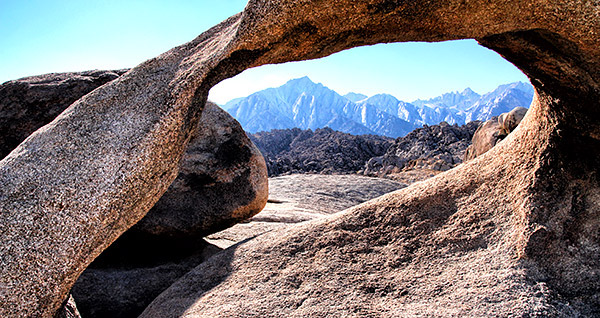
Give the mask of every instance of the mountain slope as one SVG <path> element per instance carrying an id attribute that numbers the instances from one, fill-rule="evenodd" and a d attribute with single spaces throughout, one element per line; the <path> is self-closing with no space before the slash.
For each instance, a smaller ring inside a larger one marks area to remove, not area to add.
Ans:
<path id="1" fill-rule="evenodd" d="M 532 100 L 534 91 L 531 85 L 520 82 L 502 85 L 493 91 L 482 96 L 479 100 L 466 110 L 466 121 L 477 120 L 487 120 L 494 116 L 510 111 L 516 107 L 523 107 L 528 108 Z"/>
<path id="2" fill-rule="evenodd" d="M 307 77 L 291 80 L 281 87 L 267 89 L 253 94 L 243 99 L 238 99 L 226 104 L 226 108 L 231 115 L 237 119 L 248 132 L 268 131 L 272 129 L 281 129 L 297 127 L 303 129 L 314 129 L 327 127 L 344 132 L 354 134 L 377 134 L 393 137 L 397 137 L 405 135 L 414 129 L 415 125 L 385 112 L 370 104 L 357 104 L 321 84 L 315 84 Z M 361 98 L 358 94 L 354 98 Z"/>
<path id="3" fill-rule="evenodd" d="M 468 88 L 460 92 L 450 92 L 428 100 L 417 100 L 411 103 L 402 101 L 389 94 L 378 94 L 370 97 L 357 93 L 348 93 L 344 97 L 321 84 L 314 83 L 307 76 L 289 81 L 282 86 L 257 92 L 247 97 L 233 100 L 222 106 L 241 123 L 245 130 L 251 133 L 290 128 L 313 129 L 329 127 L 335 130 L 353 134 L 377 134 L 395 138 L 404 136 L 411 131 L 424 125 L 436 125 L 442 122 L 461 125 L 474 120 L 486 120 L 519 106 L 528 107 L 533 97 L 533 89 L 530 84 L 518 82 L 502 85 L 487 94 L 480 95 Z"/>

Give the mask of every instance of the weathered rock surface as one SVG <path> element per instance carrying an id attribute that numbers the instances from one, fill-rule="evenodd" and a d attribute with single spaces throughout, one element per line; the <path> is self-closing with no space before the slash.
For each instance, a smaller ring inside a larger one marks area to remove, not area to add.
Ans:
<path id="1" fill-rule="evenodd" d="M 265 203 L 268 194 L 266 173 L 263 160 L 259 151 L 251 142 L 237 121 L 213 103 L 208 103 L 195 133 L 182 161 L 178 177 L 148 215 L 131 230 L 139 234 L 198 237 L 220 230 L 258 213 Z M 0 149 L 0 157 L 4 157 L 28 136 L 40 127 L 50 122 L 76 100 L 108 82 L 114 80 L 128 70 L 102 71 L 95 70 L 75 73 L 55 73 L 29 77 L 7 82 L 0 86 L 0 132 L 5 132 Z"/>
<path id="2" fill-rule="evenodd" d="M 479 126 L 473 135 L 472 142 L 468 147 L 464 153 L 464 160 L 466 161 L 471 160 L 490 150 L 492 148 L 502 140 L 516 128 L 527 112 L 527 109 L 522 107 L 517 107 L 511 111 L 492 118 Z"/>
<path id="3" fill-rule="evenodd" d="M 149 240 L 160 241 L 160 237 L 176 237 L 195 239 L 230 226 L 259 212 L 266 202 L 268 196 L 266 170 L 262 155 L 245 134 L 240 125 L 229 115 L 214 104 L 208 102 L 198 127 L 183 159 L 178 177 L 146 217 L 125 235 L 121 240 L 132 240 L 139 243 L 136 247 L 132 242 L 115 243 L 128 246 L 134 251 L 142 248 Z M 24 78 L 6 83 L 0 87 L 0 118 L 1 128 L 11 132 L 2 146 L 6 153 L 38 128 L 50 122 L 73 102 L 100 86 L 122 75 L 127 70 L 48 74 Z M 175 266 L 163 279 L 158 275 L 142 280 L 127 277 L 125 273 L 120 273 L 119 279 L 113 279 L 115 274 L 109 270 L 106 275 L 106 285 L 91 285 L 86 288 L 87 295 L 78 294 L 85 315 L 110 317 L 133 312 L 138 315 L 148 303 L 172 282 L 200 262 L 193 258 L 186 266 Z M 137 275 L 147 269 L 142 268 L 125 272 Z M 95 271 L 94 276 L 101 276 L 102 271 Z M 138 298 L 133 302 L 131 294 Z"/>
<path id="4" fill-rule="evenodd" d="M 383 178 L 374 178 L 351 174 L 339 175 L 305 174 L 294 174 L 269 178 L 269 201 L 264 209 L 252 218 L 225 230 L 208 236 L 207 240 L 211 243 L 224 248 L 267 232 L 327 216 L 390 192 L 408 186 L 405 184 Z"/>
<path id="5" fill-rule="evenodd" d="M 78 310 L 72 295 L 69 295 L 67 300 L 60 309 L 54 317 L 55 318 L 81 318 L 81 316 Z"/>
<path id="6" fill-rule="evenodd" d="M 462 126 L 452 125 L 443 122 L 438 125 L 426 126 L 415 130 L 404 137 L 399 138 L 391 145 L 383 156 L 371 158 L 366 164 L 364 168 L 364 174 L 374 176 L 384 176 L 401 172 L 407 170 L 424 170 L 445 171 L 450 169 L 461 162 L 467 148 L 470 145 L 472 137 L 480 122 L 474 121 Z"/>
<path id="7" fill-rule="evenodd" d="M 228 225 L 252 216 L 260 211 L 260 206 L 266 202 L 267 192 L 267 181 L 260 153 L 247 137 L 239 124 L 229 115 L 213 103 L 208 103 L 197 130 L 182 161 L 179 176 L 166 193 L 157 203 L 150 214 L 135 226 L 132 230 L 153 235 L 161 234 L 170 236 L 185 235 L 197 237 L 210 232 L 215 232 Z M 77 73 L 55 73 L 29 77 L 7 82 L 0 86 L 0 131 L 5 133 L 3 143 L 0 147 L 0 156 L 4 157 L 28 136 L 40 127 L 50 122 L 76 100 L 97 88 L 125 73 L 128 70 L 102 71 L 97 70 Z M 232 189 L 247 196 L 232 196 Z"/>
<path id="8" fill-rule="evenodd" d="M 95 70 L 91 71 L 70 73 L 54 73 L 28 77 L 6 82 L 0 85 L 0 135 L 2 139 L 0 143 L 0 159 L 4 157 L 35 131 L 53 120 L 72 103 L 93 90 L 115 79 L 128 70 L 116 70 L 104 71 Z"/>
<path id="9" fill-rule="evenodd" d="M 293 173 L 355 173 L 363 168 L 365 164 L 370 158 L 383 155 L 392 143 L 393 139 L 387 137 L 372 135 L 352 135 L 327 128 L 312 130 L 295 129 L 278 129 L 267 132 L 258 132 L 249 136 L 264 155 L 270 176 L 275 176 Z"/>
<path id="10" fill-rule="evenodd" d="M 204 260 L 211 248 L 203 242 L 197 242 L 205 235 L 219 231 L 248 218 L 259 212 L 266 205 L 268 194 L 268 183 L 266 166 L 261 153 L 246 135 L 237 121 L 216 105 L 209 102 L 204 109 L 198 128 L 191 140 L 181 163 L 179 175 L 170 187 L 143 219 L 122 235 L 83 272 L 72 291 L 83 315 L 93 317 L 137 317 L 150 302 L 177 279 Z"/>
<path id="11" fill-rule="evenodd" d="M 532 107 L 521 125 L 499 145 L 480 157 L 447 172 L 339 214 L 280 231 L 269 233 L 217 255 L 198 267 L 168 289 L 149 306 L 141 317 L 258 316 L 278 316 L 299 317 L 311 315 L 384 316 L 557 316 L 598 315 L 600 237 L 597 230 L 600 210 L 598 169 L 600 142 L 599 108 L 600 50 L 597 45 L 599 23 L 598 6 L 592 1 L 520 1 L 507 3 L 415 1 L 411 2 L 369 1 L 363 3 L 337 1 L 333 2 L 251 2 L 245 14 L 266 30 L 277 20 L 272 36 L 306 35 L 290 51 L 302 56 L 372 41 L 436 40 L 471 37 L 498 51 L 526 72 L 537 91 Z M 265 47 L 245 44 L 245 48 Z"/>
<path id="12" fill-rule="evenodd" d="M 250 140 L 238 122 L 215 104 L 208 102 L 203 112 L 199 126 L 189 144 L 180 166 L 180 173 L 173 183 L 148 214 L 124 235 L 131 236 L 139 236 L 138 240 L 143 240 L 145 236 L 160 237 L 198 238 L 225 229 L 258 213 L 265 206 L 268 195 L 268 187 L 267 170 L 263 156 L 258 149 Z"/>
<path id="13" fill-rule="evenodd" d="M 35 133 L 0 163 L 0 256 L 0 317 L 51 316 L 57 311 L 79 273 L 120 234 L 144 215 L 177 176 L 177 164 L 203 107 L 209 87 L 252 66 L 321 57 L 355 46 L 402 41 L 439 41 L 472 37 L 505 57 L 529 75 L 537 95 L 521 125 L 500 144 L 478 158 L 449 171 L 343 213 L 265 235 L 212 257 L 162 293 L 145 311 L 141 317 L 193 317 L 345 315 L 350 316 L 571 316 L 600 314 L 600 237 L 598 233 L 600 210 L 600 50 L 597 31 L 600 27 L 600 11 L 596 1 L 548 1 L 526 0 L 505 2 L 475 1 L 299 1 L 251 0 L 244 12 L 229 19 L 190 42 L 145 63 L 80 99 L 50 124 Z"/>
<path id="14" fill-rule="evenodd" d="M 162 238 L 140 241 L 117 241 L 96 259 L 82 274 L 73 287 L 72 292 L 83 317 L 109 318 L 116 317 L 137 317 L 152 300 L 179 278 L 221 249 L 200 239 L 166 239 Z"/>
<path id="15" fill-rule="evenodd" d="M 117 79 L 102 86 L 75 102 L 52 122 L 36 131 L 0 162 L 0 239 L 3 243 L 0 247 L 0 317 L 51 317 L 56 313 L 80 273 L 123 232 L 143 217 L 162 195 L 178 174 L 178 165 L 193 131 L 196 127 L 210 87 L 221 79 L 231 76 L 250 66 L 256 57 L 246 56 L 237 63 L 222 62 L 236 49 L 228 46 L 230 31 L 238 28 L 236 16 L 189 43 L 178 47 L 131 70 Z"/>
<path id="16" fill-rule="evenodd" d="M 527 109 L 523 107 L 517 107 L 507 113 L 504 113 L 498 116 L 498 122 L 500 126 L 501 134 L 507 135 L 511 133 L 518 125 L 522 120 L 527 113 Z"/>

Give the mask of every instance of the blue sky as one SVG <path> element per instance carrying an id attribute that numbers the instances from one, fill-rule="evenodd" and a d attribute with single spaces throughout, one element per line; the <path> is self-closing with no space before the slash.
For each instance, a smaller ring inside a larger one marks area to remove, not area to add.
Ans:
<path id="1" fill-rule="evenodd" d="M 145 0 L 92 0 L 86 1 L 64 0 L 47 1 L 33 0 L 0 0 L 0 83 L 25 76 L 54 72 L 76 71 L 132 67 L 173 47 L 191 40 L 205 30 L 243 9 L 248 0 L 177 0 L 165 1 Z M 436 96 L 449 91 L 463 90 L 467 86 L 480 93 L 485 93 L 504 83 L 528 80 L 521 72 L 497 54 L 480 46 L 473 40 L 437 43 L 406 43 L 384 44 L 347 50 L 319 60 L 265 66 L 249 70 L 232 79 L 225 80 L 211 90 L 210 99 L 222 104 L 231 99 L 248 95 L 258 90 L 284 84 L 287 80 L 307 75 L 315 82 L 320 82 L 342 94 L 353 91 L 366 94 L 389 93 L 404 101 Z"/>

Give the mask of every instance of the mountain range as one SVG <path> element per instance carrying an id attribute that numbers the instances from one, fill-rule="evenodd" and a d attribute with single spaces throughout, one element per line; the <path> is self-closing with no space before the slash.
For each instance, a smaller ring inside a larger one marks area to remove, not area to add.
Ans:
<path id="1" fill-rule="evenodd" d="M 236 118 L 247 132 L 253 133 L 275 129 L 299 128 L 304 129 L 313 129 L 329 127 L 335 130 L 357 135 L 364 134 L 376 134 L 395 138 L 403 136 L 424 125 L 433 125 L 443 122 L 461 125 L 474 120 L 485 120 L 511 110 L 516 106 L 528 107 L 533 97 L 533 87 L 528 83 L 517 82 L 503 85 L 486 94 L 480 95 L 468 88 L 461 92 L 452 92 L 427 100 L 417 100 L 410 103 L 401 101 L 389 94 L 378 94 L 370 97 L 359 93 L 350 93 L 343 96 L 319 83 L 315 83 L 306 77 L 291 80 L 279 87 L 262 90 L 244 98 L 237 98 L 221 106 Z"/>

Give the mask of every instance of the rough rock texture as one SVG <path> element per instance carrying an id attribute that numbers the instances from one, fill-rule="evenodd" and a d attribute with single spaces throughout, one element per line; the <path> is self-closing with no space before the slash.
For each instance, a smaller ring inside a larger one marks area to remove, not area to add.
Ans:
<path id="1" fill-rule="evenodd" d="M 266 205 L 268 194 L 268 182 L 265 162 L 260 152 L 247 136 L 237 121 L 216 105 L 209 102 L 204 109 L 198 128 L 191 140 L 181 163 L 179 175 L 170 187 L 143 219 L 122 235 L 84 271 L 74 286 L 73 292 L 83 316 L 96 317 L 137 317 L 149 303 L 172 283 L 202 261 L 211 249 L 201 242 L 195 243 L 205 235 L 219 231 L 248 218 L 259 212 Z"/>
<path id="2" fill-rule="evenodd" d="M 268 191 L 265 165 L 260 153 L 247 136 L 237 121 L 213 103 L 208 103 L 199 125 L 182 161 L 178 177 L 148 215 L 130 231 L 142 235 L 157 235 L 197 237 L 220 230 L 258 213 L 266 201 Z M 125 73 L 128 70 L 102 71 L 97 70 L 77 73 L 55 73 L 29 77 L 7 82 L 0 86 L 0 130 L 5 137 L 0 143 L 0 157 L 4 157 L 29 135 L 42 126 L 49 123 L 72 103 L 86 94 Z"/>
<path id="3" fill-rule="evenodd" d="M 293 173 L 355 173 L 363 168 L 365 164 L 370 158 L 383 155 L 392 143 L 393 139 L 387 137 L 372 135 L 353 135 L 336 131 L 329 128 L 318 129 L 314 131 L 295 128 L 293 129 L 279 129 L 251 134 L 250 137 L 264 155 L 270 176 L 275 176 Z"/>
<path id="4" fill-rule="evenodd" d="M 464 153 L 464 160 L 466 161 L 471 160 L 490 150 L 492 148 L 509 134 L 516 128 L 527 112 L 527 109 L 522 107 L 517 107 L 511 111 L 492 118 L 479 126 L 473 135 L 472 142 L 468 147 Z"/>
<path id="5" fill-rule="evenodd" d="M 152 300 L 179 278 L 221 249 L 200 239 L 167 239 L 162 238 L 137 242 L 127 241 L 112 245 L 83 272 L 73 287 L 72 292 L 83 317 L 108 318 L 117 317 L 122 318 L 138 316 Z"/>
<path id="6" fill-rule="evenodd" d="M 411 170 L 407 170 L 388 174 L 383 177 L 399 182 L 407 184 L 411 184 L 417 182 L 426 180 L 436 175 L 441 173 L 442 171 L 437 170 L 421 169 L 415 169 Z"/>
<path id="7" fill-rule="evenodd" d="M 225 229 L 258 213 L 265 206 L 268 195 L 268 187 L 267 170 L 264 159 L 258 148 L 252 143 L 238 122 L 226 112 L 213 103 L 208 102 L 201 117 L 199 127 L 194 134 L 180 165 L 180 173 L 173 183 L 147 215 L 124 235 L 142 241 L 148 236 L 156 238 L 163 237 L 196 238 Z"/>
<path id="8" fill-rule="evenodd" d="M 73 295 L 69 295 L 67 300 L 60 309 L 55 315 L 54 318 L 81 318 L 81 316 L 78 310 L 75 302 L 72 296 Z"/>
<path id="9" fill-rule="evenodd" d="M 511 133 L 518 125 L 522 120 L 527 113 L 527 109 L 523 107 L 517 107 L 507 113 L 504 113 L 498 116 L 498 122 L 500 126 L 501 134 L 507 135 Z"/>
<path id="10" fill-rule="evenodd" d="M 492 117 L 491 119 L 483 123 L 478 127 L 473 136 L 471 145 L 467 148 L 464 154 L 464 161 L 470 160 L 488 151 L 496 145 L 500 141 L 506 136 L 501 134 L 501 129 L 500 125 L 498 121 L 498 117 Z"/>
<path id="11" fill-rule="evenodd" d="M 374 178 L 351 174 L 339 175 L 305 174 L 295 174 L 269 178 L 269 201 L 264 209 L 248 221 L 237 224 L 225 230 L 208 236 L 207 241 L 222 248 L 226 248 L 232 245 L 270 231 L 316 219 L 329 215 L 398 189 L 406 187 L 408 185 L 394 181 L 380 178 Z"/>
<path id="12" fill-rule="evenodd" d="M 193 317 L 345 315 L 350 316 L 551 316 L 598 315 L 600 293 L 600 236 L 598 232 L 600 209 L 600 50 L 597 31 L 600 27 L 600 5 L 593 0 L 445 1 L 401 1 L 379 0 L 355 1 L 251 0 L 243 13 L 234 16 L 189 42 L 145 63 L 80 99 L 50 124 L 37 131 L 0 163 L 0 256 L 0 317 L 53 317 L 79 273 L 120 234 L 144 215 L 177 176 L 177 165 L 202 110 L 209 87 L 252 66 L 321 57 L 350 47 L 396 41 L 436 41 L 473 38 L 502 55 L 529 75 L 537 94 L 523 123 L 499 145 L 478 158 L 435 177 L 339 214 L 281 231 L 269 233 L 212 257 L 162 293 L 145 311 L 141 317 Z"/>
<path id="13" fill-rule="evenodd" d="M 266 202 L 268 190 L 265 163 L 258 149 L 253 145 L 240 126 L 231 116 L 214 104 L 208 103 L 193 138 L 182 161 L 179 176 L 166 193 L 145 218 L 121 240 L 131 240 L 121 244 L 136 250 L 148 244 L 148 240 L 159 241 L 161 237 L 185 237 L 189 239 L 196 239 L 206 234 L 218 231 L 253 215 L 259 212 Z M 36 129 L 51 121 L 74 101 L 102 85 L 117 78 L 127 70 L 114 71 L 92 71 L 76 73 L 64 73 L 40 75 L 7 82 L 0 87 L 0 128 L 8 131 L 1 147 L 7 153 Z M 126 274 L 120 273 L 119 279 L 114 280 L 114 273 L 107 274 L 107 281 L 114 284 L 98 285 L 86 289 L 90 296 L 83 299 L 82 292 L 78 295 L 86 315 L 91 312 L 97 317 L 108 312 L 105 316 L 111 317 L 113 313 L 140 313 L 149 302 L 172 282 L 200 262 L 193 258 L 184 266 L 175 266 L 178 270 L 172 269 L 169 274 L 162 277 L 156 273 L 151 279 L 137 280 L 131 278 L 125 286 Z M 143 268 L 129 273 L 138 274 L 147 268 Z M 113 303 L 102 299 L 102 295 L 112 301 L 119 299 Z M 93 310 L 88 299 L 93 299 Z M 130 300 L 135 293 L 136 301 Z M 130 241 L 138 242 L 137 246 Z M 119 307 L 119 302 L 125 305 Z M 116 286 L 121 288 L 109 289 Z"/>
<path id="14" fill-rule="evenodd" d="M 256 24 L 277 20 L 277 26 L 269 34 L 293 41 L 298 34 L 306 34 L 291 51 L 299 53 L 321 52 L 373 41 L 398 40 L 436 40 L 470 37 L 499 52 L 526 72 L 536 89 L 536 97 L 522 124 L 501 143 L 484 155 L 438 176 L 333 216 L 281 231 L 268 233 L 220 254 L 198 267 L 168 289 L 147 308 L 142 317 L 259 316 L 421 316 L 555 316 L 598 315 L 600 237 L 597 230 L 600 207 L 598 168 L 600 143 L 599 81 L 600 51 L 598 47 L 599 11 L 595 1 L 430 2 L 369 1 L 358 3 L 345 1 L 283 2 L 251 2 L 246 10 Z M 264 30 L 274 26 L 266 23 Z"/>
<path id="15" fill-rule="evenodd" d="M 237 16 L 208 31 L 195 40 L 148 61 L 81 98 L 49 124 L 36 131 L 0 162 L 0 239 L 3 243 L 0 248 L 0 317 L 52 317 L 59 308 L 76 279 L 86 266 L 122 233 L 146 214 L 177 176 L 179 162 L 201 114 L 209 88 L 221 79 L 232 76 L 250 65 L 254 59 L 248 56 L 233 64 L 226 59 L 235 50 L 227 39 L 233 36 L 230 32 L 238 27 Z"/>
<path id="16" fill-rule="evenodd" d="M 66 73 L 54 73 L 28 77 L 6 82 L 0 85 L 0 137 L 0 159 L 3 158 L 26 138 L 35 131 L 53 120 L 72 103 L 93 90 L 115 79 L 128 70 L 121 70 L 103 71 L 95 70 L 86 72 Z"/>
<path id="17" fill-rule="evenodd" d="M 426 126 L 415 130 L 404 137 L 399 138 L 391 145 L 383 156 L 371 158 L 366 164 L 363 173 L 366 175 L 379 176 L 384 176 L 397 173 L 406 170 L 416 170 L 423 169 L 428 170 L 443 171 L 448 170 L 461 162 L 467 148 L 470 145 L 472 137 L 480 122 L 474 121 L 462 126 L 452 125 L 443 122 L 438 125 Z"/>

